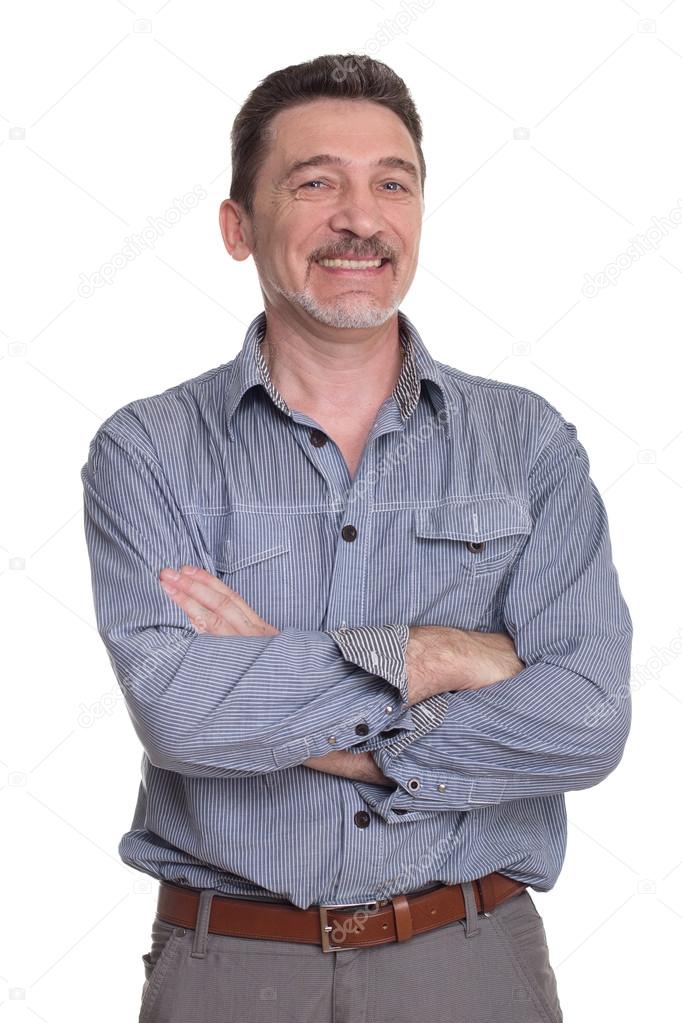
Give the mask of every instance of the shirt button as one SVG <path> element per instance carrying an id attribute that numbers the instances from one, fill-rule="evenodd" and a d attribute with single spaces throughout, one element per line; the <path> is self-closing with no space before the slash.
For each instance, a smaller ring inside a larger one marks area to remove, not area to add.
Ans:
<path id="1" fill-rule="evenodd" d="M 355 526 L 348 524 L 350 525 L 345 525 L 342 529 L 341 534 L 344 540 L 351 542 L 355 540 L 357 536 L 357 531 Z"/>
<path id="2" fill-rule="evenodd" d="M 393 705 L 388 705 L 386 706 L 385 706 L 384 710 L 386 714 L 390 714 L 394 709 Z"/>
<path id="3" fill-rule="evenodd" d="M 358 735 L 367 735 L 369 731 L 369 727 L 366 722 L 361 722 L 355 726 L 355 733 Z"/>
<path id="4" fill-rule="evenodd" d="M 329 737 L 328 738 L 328 743 L 333 745 L 337 743 L 337 739 L 335 736 L 331 736 Z"/>
<path id="5" fill-rule="evenodd" d="M 438 792 L 442 792 L 446 791 L 446 784 L 444 783 L 439 783 L 437 787 Z"/>
<path id="6" fill-rule="evenodd" d="M 474 553 L 479 553 L 484 549 L 485 545 L 485 541 L 476 542 L 472 541 L 467 541 L 466 545 L 468 550 Z"/>
<path id="7" fill-rule="evenodd" d="M 313 445 L 314 446 L 319 448 L 325 445 L 328 439 L 326 434 L 320 430 L 316 429 L 313 429 L 310 434 L 310 440 Z"/>
<path id="8" fill-rule="evenodd" d="M 355 813 L 354 817 L 354 821 L 357 827 L 364 828 L 368 826 L 370 822 L 370 817 L 367 811 L 362 810 Z"/>
<path id="9" fill-rule="evenodd" d="M 420 780 L 416 778 L 412 778 L 408 780 L 407 785 L 408 788 L 413 791 L 417 791 L 421 786 Z"/>

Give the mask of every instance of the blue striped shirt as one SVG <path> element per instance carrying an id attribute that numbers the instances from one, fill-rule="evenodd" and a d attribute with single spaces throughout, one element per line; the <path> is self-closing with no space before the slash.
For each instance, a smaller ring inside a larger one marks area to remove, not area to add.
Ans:
<path id="1" fill-rule="evenodd" d="M 619 764 L 629 731 L 632 624 L 613 564 L 606 511 L 575 428 L 542 396 L 528 389 L 466 373 L 433 359 L 413 324 L 398 311 L 402 367 L 395 389 L 380 407 L 353 479 L 339 448 L 312 417 L 290 408 L 273 384 L 259 348 L 267 325 L 264 311 L 251 322 L 235 359 L 153 396 L 133 400 L 104 421 L 93 438 L 81 473 L 96 622 L 144 753 L 135 815 L 117 850 L 125 863 L 154 877 L 237 896 L 286 900 L 298 906 L 379 899 L 500 871 L 542 892 L 558 878 L 566 850 L 565 792 L 597 785 Z M 482 689 L 446 692 L 408 706 L 405 656 L 409 624 L 509 633 L 525 669 Z M 197 631 L 159 584 L 159 570 L 188 563 L 203 567 L 234 589 L 279 632 L 273 636 L 215 636 Z M 302 761 L 332 750 L 370 751 L 392 787 L 308 769 Z"/>

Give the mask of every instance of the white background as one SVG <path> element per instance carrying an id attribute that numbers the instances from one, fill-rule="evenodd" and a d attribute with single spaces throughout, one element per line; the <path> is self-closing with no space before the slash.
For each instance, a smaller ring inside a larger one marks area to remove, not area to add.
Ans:
<path id="1" fill-rule="evenodd" d="M 424 122 L 426 208 L 418 274 L 402 305 L 435 358 L 466 371 L 525 386 L 543 395 L 576 425 L 609 515 L 614 561 L 635 625 L 632 680 L 635 720 L 619 768 L 596 788 L 567 794 L 569 833 L 565 868 L 551 893 L 532 894 L 544 922 L 566 1021 L 669 1019 L 678 1012 L 682 884 L 677 746 L 682 713 L 677 683 L 682 636 L 678 593 L 682 450 L 677 374 L 682 276 L 682 197 L 679 103 L 682 87 L 682 2 L 609 1 L 398 4 L 388 0 L 325 5 L 227 5 L 171 0 L 7 4 L 0 33 L 0 152 L 2 243 L 0 326 L 0 408 L 3 422 L 0 569 L 5 709 L 0 719 L 0 806 L 3 822 L 1 1020 L 136 1019 L 158 885 L 119 861 L 116 846 L 132 820 L 142 754 L 95 625 L 82 519 L 81 465 L 101 420 L 132 399 L 156 393 L 233 358 L 262 302 L 254 265 L 229 259 L 218 231 L 218 206 L 229 193 L 229 130 L 250 89 L 273 70 L 326 53 L 363 52 L 384 61 L 406 80 Z M 199 185 L 208 194 L 103 286 L 84 296 L 83 285 L 141 231 Z M 584 285 L 611 263 L 617 275 L 601 289 Z M 636 235 L 643 250 L 635 261 L 626 253 Z"/>

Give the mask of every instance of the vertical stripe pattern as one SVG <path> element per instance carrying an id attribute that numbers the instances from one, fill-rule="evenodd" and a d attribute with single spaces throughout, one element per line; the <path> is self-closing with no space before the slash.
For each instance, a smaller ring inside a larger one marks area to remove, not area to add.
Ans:
<path id="1" fill-rule="evenodd" d="M 629 731 L 632 624 L 612 559 L 606 511 L 575 427 L 541 395 L 522 387 L 465 373 L 434 359 L 406 314 L 397 312 L 403 362 L 395 389 L 379 410 L 353 478 L 339 448 L 314 419 L 290 407 L 272 383 L 260 347 L 267 326 L 264 311 L 254 318 L 235 359 L 160 393 L 132 401 L 111 415 L 94 434 L 83 470 L 84 517 L 97 625 L 143 750 L 140 785 L 132 822 L 118 845 L 122 861 L 158 879 L 299 905 L 369 900 L 501 871 L 542 892 L 554 886 L 567 848 L 564 792 L 596 785 L 618 765 Z M 405 656 L 411 625 L 509 634 L 524 669 L 478 689 L 470 678 L 442 679 L 453 686 L 410 707 Z M 224 582 L 279 631 L 273 637 L 213 636 L 197 631 L 159 584 L 160 569 L 197 564 Z M 362 782 L 308 768 L 303 761 L 332 751 L 371 752 L 391 786 Z"/>

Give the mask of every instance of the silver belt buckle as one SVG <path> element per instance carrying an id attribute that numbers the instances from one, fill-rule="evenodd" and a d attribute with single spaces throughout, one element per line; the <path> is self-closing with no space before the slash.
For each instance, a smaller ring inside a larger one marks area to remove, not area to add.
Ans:
<path id="1" fill-rule="evenodd" d="M 354 950 L 355 946 L 332 945 L 330 941 L 330 934 L 333 928 L 328 922 L 327 911 L 338 909 L 376 907 L 378 904 L 378 900 L 370 900 L 366 902 L 343 904 L 336 904 L 325 906 L 318 906 L 320 921 L 320 927 L 322 950 L 324 952 L 350 950 Z"/>

